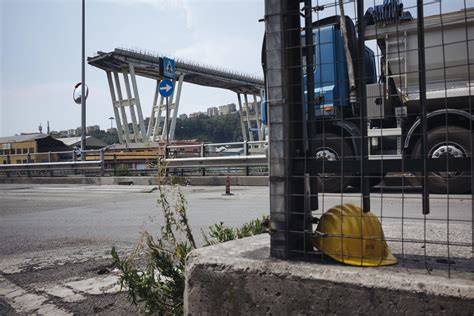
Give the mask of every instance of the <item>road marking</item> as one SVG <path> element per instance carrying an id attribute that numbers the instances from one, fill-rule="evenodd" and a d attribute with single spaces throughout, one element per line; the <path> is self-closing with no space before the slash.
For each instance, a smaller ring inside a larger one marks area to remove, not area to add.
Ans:
<path id="1" fill-rule="evenodd" d="M 50 303 L 43 304 L 48 301 L 48 298 L 44 296 L 30 293 L 1 276 L 0 277 L 0 297 L 4 298 L 5 301 L 18 312 L 25 313 L 32 313 L 52 315 L 72 315 L 72 314 Z"/>
<path id="2" fill-rule="evenodd" d="M 35 271 L 47 268 L 52 268 L 58 266 L 62 266 L 68 263 L 78 263 L 87 261 L 91 259 L 110 259 L 111 257 L 110 253 L 111 247 L 109 246 L 96 246 L 94 250 L 84 246 L 85 247 L 63 248 L 59 251 L 56 249 L 43 251 L 31 252 L 20 255 L 0 256 L 0 272 L 7 274 L 21 273 L 26 270 L 31 270 Z"/>
<path id="3" fill-rule="evenodd" d="M 69 282 L 64 284 L 67 287 L 71 289 L 75 292 L 79 292 L 88 294 L 92 295 L 113 294 L 122 291 L 121 287 L 119 283 L 119 276 L 115 275 L 109 275 L 105 277 L 99 277 L 91 278 L 83 280 Z"/>
<path id="4" fill-rule="evenodd" d="M 59 298 L 68 303 L 76 302 L 84 300 L 85 298 L 83 295 L 76 293 L 71 289 L 61 285 L 54 285 L 47 287 L 39 288 L 39 290 L 43 291 L 48 294 Z"/>

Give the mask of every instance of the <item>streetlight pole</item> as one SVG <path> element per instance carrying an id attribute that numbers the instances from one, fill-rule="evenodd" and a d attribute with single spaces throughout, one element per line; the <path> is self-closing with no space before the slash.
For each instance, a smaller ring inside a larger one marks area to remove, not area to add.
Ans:
<path id="1" fill-rule="evenodd" d="M 81 136 L 81 160 L 85 161 L 86 139 L 86 100 L 85 93 L 86 89 L 85 80 L 85 0 L 82 0 L 82 69 L 81 92 L 81 127 L 82 131 Z"/>

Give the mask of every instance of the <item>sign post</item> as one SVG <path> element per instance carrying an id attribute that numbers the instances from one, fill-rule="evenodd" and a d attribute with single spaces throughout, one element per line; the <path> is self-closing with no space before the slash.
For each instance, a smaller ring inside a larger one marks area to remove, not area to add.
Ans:
<path id="1" fill-rule="evenodd" d="M 171 96 L 174 90 L 174 86 L 172 81 L 168 79 L 162 79 L 159 86 L 159 91 L 162 96 L 166 98 L 166 123 L 165 121 L 166 127 L 166 140 L 168 144 L 169 142 L 169 106 L 168 97 Z M 174 65 L 173 67 L 173 72 L 174 70 Z"/>
<path id="2" fill-rule="evenodd" d="M 83 67 L 82 72 L 82 81 L 76 84 L 74 88 L 73 95 L 73 99 L 75 103 L 81 105 L 81 160 L 85 161 L 86 139 L 86 126 L 85 128 L 86 122 L 86 100 L 89 94 L 89 90 L 86 84 L 84 83 L 85 79 L 85 71 Z"/>

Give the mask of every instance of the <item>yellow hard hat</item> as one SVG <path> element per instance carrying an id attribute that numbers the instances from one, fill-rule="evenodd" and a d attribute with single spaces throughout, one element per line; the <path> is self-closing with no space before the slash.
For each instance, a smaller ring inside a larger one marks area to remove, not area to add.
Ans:
<path id="1" fill-rule="evenodd" d="M 346 264 L 358 266 L 379 266 L 396 264 L 397 260 L 390 251 L 385 239 L 381 224 L 377 217 L 371 212 L 364 213 L 360 207 L 353 204 L 342 204 L 334 207 L 325 212 L 320 219 L 313 239 L 313 243 L 315 247 L 333 259 Z"/>

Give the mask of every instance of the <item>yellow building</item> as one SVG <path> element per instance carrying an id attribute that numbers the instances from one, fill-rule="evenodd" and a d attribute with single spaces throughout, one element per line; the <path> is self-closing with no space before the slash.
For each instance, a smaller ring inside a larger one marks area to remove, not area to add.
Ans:
<path id="1" fill-rule="evenodd" d="M 0 163 L 5 164 L 18 164 L 25 163 L 46 162 L 50 160 L 57 161 L 61 158 L 57 155 L 50 156 L 47 152 L 68 151 L 72 149 L 63 143 L 53 138 L 48 134 L 28 134 L 26 135 L 21 135 L 6 137 L 0 137 Z"/>

